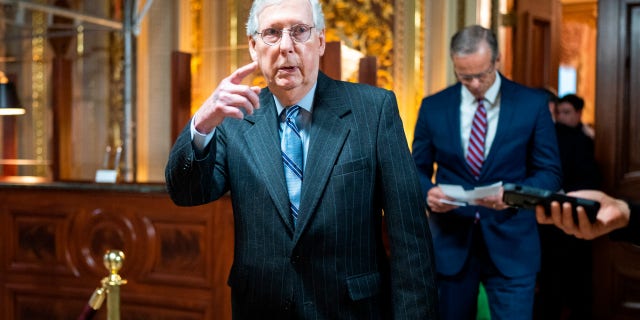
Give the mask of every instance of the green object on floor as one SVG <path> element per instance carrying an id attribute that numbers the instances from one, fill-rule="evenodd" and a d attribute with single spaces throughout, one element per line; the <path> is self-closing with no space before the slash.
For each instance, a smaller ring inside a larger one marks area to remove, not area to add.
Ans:
<path id="1" fill-rule="evenodd" d="M 491 319 L 490 314 L 489 304 L 488 299 L 484 287 L 481 283 L 480 285 L 478 297 L 477 315 L 476 318 L 478 320 L 489 320 Z"/>

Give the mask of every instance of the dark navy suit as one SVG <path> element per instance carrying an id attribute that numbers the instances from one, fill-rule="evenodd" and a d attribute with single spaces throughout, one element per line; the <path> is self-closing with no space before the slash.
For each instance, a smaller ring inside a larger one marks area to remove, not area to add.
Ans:
<path id="1" fill-rule="evenodd" d="M 433 186 L 434 164 L 438 164 L 435 179 L 436 184 L 449 184 L 462 185 L 465 189 L 492 184 L 499 181 L 517 183 L 545 189 L 559 190 L 561 180 L 561 170 L 555 130 L 545 96 L 536 90 L 519 85 L 501 76 L 499 117 L 496 134 L 478 180 L 474 178 L 465 160 L 460 131 L 460 109 L 462 84 L 458 83 L 423 100 L 416 125 L 413 146 L 413 156 L 418 168 L 424 197 Z M 430 224 L 434 240 L 437 270 L 439 275 L 453 276 L 459 273 L 468 261 L 470 250 L 478 246 L 472 241 L 485 241 L 487 258 L 498 272 L 507 277 L 517 277 L 525 275 L 535 275 L 540 266 L 540 247 L 534 211 L 520 211 L 513 209 L 499 211 L 477 206 L 466 206 L 444 213 L 430 213 Z M 474 216 L 477 211 L 482 216 L 478 224 L 474 224 Z M 441 296 L 441 303 L 457 303 Z"/>
<path id="2" fill-rule="evenodd" d="M 266 88 L 260 94 L 260 109 L 240 120 L 227 118 L 216 130 L 215 136 L 200 159 L 194 151 L 187 127 L 172 149 L 166 171 L 167 187 L 172 198 L 178 205 L 196 205 L 214 201 L 230 190 L 235 222 L 235 243 L 234 260 L 229 280 L 232 291 L 233 317 L 237 319 L 430 319 L 437 317 L 437 300 L 433 251 L 426 211 L 414 162 L 410 154 L 394 94 L 390 91 L 365 85 L 336 81 L 320 73 L 314 100 L 309 149 L 304 171 L 299 219 L 295 228 L 289 215 L 289 203 L 281 158 L 278 117 L 272 93 Z M 383 209 L 389 237 L 390 257 L 386 254 L 382 232 Z"/>

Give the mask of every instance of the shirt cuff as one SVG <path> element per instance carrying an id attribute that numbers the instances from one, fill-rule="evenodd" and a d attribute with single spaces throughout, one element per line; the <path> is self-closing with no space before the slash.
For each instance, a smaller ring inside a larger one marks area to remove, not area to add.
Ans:
<path id="1" fill-rule="evenodd" d="M 195 115 L 191 120 L 190 129 L 191 135 L 191 139 L 194 145 L 198 150 L 198 151 L 202 152 L 212 139 L 217 128 L 214 128 L 211 132 L 207 134 L 203 134 L 197 131 L 195 127 Z"/>

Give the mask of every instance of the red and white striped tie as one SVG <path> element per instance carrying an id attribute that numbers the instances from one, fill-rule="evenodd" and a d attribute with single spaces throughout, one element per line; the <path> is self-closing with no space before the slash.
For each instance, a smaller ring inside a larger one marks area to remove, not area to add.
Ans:
<path id="1" fill-rule="evenodd" d="M 483 98 L 477 99 L 478 106 L 473 119 L 469 142 L 468 150 L 466 159 L 470 169 L 475 178 L 479 178 L 484 159 L 484 150 L 487 127 L 487 113 L 483 103 Z"/>

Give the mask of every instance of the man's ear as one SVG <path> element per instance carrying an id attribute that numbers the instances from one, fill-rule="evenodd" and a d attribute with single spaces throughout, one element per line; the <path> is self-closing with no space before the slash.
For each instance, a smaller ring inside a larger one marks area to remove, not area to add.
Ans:
<path id="1" fill-rule="evenodd" d="M 251 36 L 248 36 L 248 38 L 249 50 L 252 61 L 257 61 L 257 54 L 255 48 L 256 43 L 255 39 Z"/>
<path id="2" fill-rule="evenodd" d="M 501 64 L 501 55 L 499 52 L 496 57 L 495 64 L 495 68 L 496 70 L 500 70 Z"/>
<path id="3" fill-rule="evenodd" d="M 322 29 L 319 33 L 318 37 L 319 37 L 320 44 L 319 49 L 319 56 L 323 56 L 325 51 L 326 45 L 325 29 Z"/>

